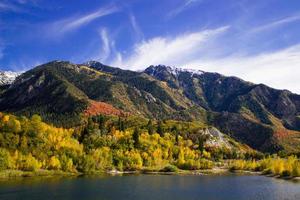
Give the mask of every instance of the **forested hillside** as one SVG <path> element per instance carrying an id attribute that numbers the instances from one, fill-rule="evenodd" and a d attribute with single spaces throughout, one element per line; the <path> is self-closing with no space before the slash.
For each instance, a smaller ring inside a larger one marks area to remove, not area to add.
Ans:
<path id="1" fill-rule="evenodd" d="M 218 161 L 224 159 L 230 159 L 259 158 L 263 156 L 246 145 L 242 145 L 227 136 L 220 133 L 216 130 L 205 126 L 197 122 L 159 121 L 154 121 L 141 118 L 125 118 L 111 117 L 100 115 L 89 118 L 85 124 L 74 129 L 57 128 L 51 125 L 44 123 L 37 114 L 29 118 L 0 113 L 0 170 L 15 169 L 25 171 L 34 171 L 42 169 L 47 170 L 61 170 L 71 172 L 82 172 L 87 173 L 97 171 L 102 171 L 116 169 L 121 170 L 162 170 L 168 166 L 174 169 L 206 169 L 214 167 L 213 161 Z"/>
<path id="2" fill-rule="evenodd" d="M 258 85 L 244 81 L 235 77 L 226 77 L 219 74 L 192 70 L 187 70 L 160 65 L 156 66 L 151 66 L 141 73 L 107 66 L 97 62 L 89 62 L 85 64 L 74 64 L 63 61 L 54 61 L 36 67 L 19 76 L 11 85 L 0 87 L 0 111 L 29 117 L 35 114 L 39 115 L 47 122 L 59 127 L 72 128 L 83 125 L 87 117 L 100 114 L 123 117 L 134 116 L 156 120 L 176 120 L 186 122 L 196 121 L 203 124 L 216 127 L 229 136 L 240 142 L 244 143 L 257 150 L 265 152 L 299 153 L 300 149 L 299 141 L 300 109 L 300 96 L 285 90 L 276 90 L 263 85 Z"/>

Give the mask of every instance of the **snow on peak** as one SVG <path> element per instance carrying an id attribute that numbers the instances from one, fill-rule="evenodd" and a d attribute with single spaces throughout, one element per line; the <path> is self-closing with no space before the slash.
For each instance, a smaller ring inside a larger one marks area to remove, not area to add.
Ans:
<path id="1" fill-rule="evenodd" d="M 190 76 L 197 75 L 202 75 L 204 72 L 200 70 L 194 69 L 182 68 L 167 66 L 163 65 L 160 65 L 156 66 L 150 66 L 151 69 L 152 67 L 151 74 L 153 75 L 160 72 L 164 70 L 168 71 L 169 73 L 175 76 L 177 76 L 181 73 L 189 73 L 192 75 Z"/>
<path id="2" fill-rule="evenodd" d="M 194 69 L 184 68 L 170 67 L 172 71 L 173 76 L 174 75 L 178 75 L 178 73 L 186 72 L 191 74 L 192 77 L 194 74 L 198 75 L 202 75 L 204 72 L 200 70 Z"/>
<path id="3" fill-rule="evenodd" d="M 4 85 L 11 84 L 16 78 L 18 76 L 22 73 L 19 72 L 5 71 L 0 71 L 0 85 Z"/>

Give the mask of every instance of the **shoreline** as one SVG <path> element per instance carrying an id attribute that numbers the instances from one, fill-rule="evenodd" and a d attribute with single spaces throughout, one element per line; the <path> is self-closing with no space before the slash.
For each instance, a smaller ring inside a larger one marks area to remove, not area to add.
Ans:
<path id="1" fill-rule="evenodd" d="M 265 173 L 259 171 L 239 170 L 231 170 L 227 168 L 222 168 L 216 167 L 211 169 L 195 170 L 180 170 L 177 172 L 171 172 L 151 171 L 142 171 L 144 170 L 136 171 L 117 171 L 117 170 L 105 172 L 105 174 L 112 175 L 112 176 L 117 175 L 128 175 L 132 174 L 151 175 L 193 175 L 197 176 L 216 175 L 226 175 L 230 174 L 243 175 L 248 175 L 263 176 L 271 178 L 275 178 L 284 180 L 299 181 L 300 181 L 300 177 L 283 177 L 278 175 L 268 174 L 263 174 Z"/>
<path id="2" fill-rule="evenodd" d="M 70 172 L 47 170 L 30 171 L 10 170 L 0 171 L 0 181 L 2 181 L 20 178 L 32 178 L 39 177 L 43 178 L 56 177 L 74 177 L 89 176 L 106 175 L 111 176 L 134 175 L 191 175 L 199 176 L 216 175 L 229 175 L 227 174 L 250 175 L 263 176 L 271 178 L 276 178 L 284 180 L 295 181 L 300 181 L 300 177 L 284 177 L 276 175 L 270 174 L 263 174 L 262 172 L 258 172 L 245 170 L 235 170 L 233 171 L 229 169 L 225 168 L 216 167 L 211 169 L 195 170 L 180 170 L 176 172 L 168 172 L 144 170 L 128 171 L 120 171 L 116 170 L 104 171 L 96 171 L 92 173 Z"/>
<path id="3" fill-rule="evenodd" d="M 64 177 L 79 176 L 84 174 L 77 172 L 66 172 L 62 171 L 46 170 L 30 171 L 12 170 L 3 170 L 5 171 L 0 171 L 0 180 L 12 179 L 16 178 L 20 178 L 37 177 Z"/>

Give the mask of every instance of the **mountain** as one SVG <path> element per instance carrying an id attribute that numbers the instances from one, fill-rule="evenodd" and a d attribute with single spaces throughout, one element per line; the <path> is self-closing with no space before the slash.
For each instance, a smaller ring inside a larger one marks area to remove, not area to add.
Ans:
<path id="1" fill-rule="evenodd" d="M 197 105 L 203 108 L 210 113 L 209 117 L 212 124 L 219 128 L 224 132 L 231 133 L 234 138 L 238 138 L 244 142 L 252 144 L 252 147 L 262 150 L 270 149 L 277 151 L 287 144 L 294 140 L 295 146 L 299 146 L 300 114 L 300 96 L 292 93 L 286 90 L 277 90 L 262 84 L 255 84 L 244 81 L 236 77 L 229 77 L 223 76 L 217 73 L 210 73 L 199 71 L 182 70 L 166 66 L 151 66 L 144 71 L 159 80 L 167 83 L 169 87 L 182 91 L 185 96 Z"/>
<path id="2" fill-rule="evenodd" d="M 244 81 L 236 77 L 227 77 L 217 73 L 210 73 L 197 70 L 190 70 L 170 67 L 162 65 L 149 67 L 142 72 L 138 72 L 112 67 L 93 61 L 82 64 L 75 64 L 63 61 L 54 61 L 39 66 L 22 74 L 7 88 L 3 90 L 0 96 L 0 111 L 29 115 L 39 113 L 46 120 L 59 126 L 72 127 L 82 123 L 86 115 L 93 115 L 101 113 L 122 116 L 135 115 L 146 118 L 165 119 L 173 119 L 185 121 L 199 121 L 208 125 L 214 126 L 235 139 L 261 151 L 270 152 L 277 152 L 282 150 L 288 152 L 300 152 L 299 132 L 300 128 L 300 95 L 294 94 L 286 90 L 277 90 L 261 84 L 255 84 Z"/>
<path id="3" fill-rule="evenodd" d="M 17 72 L 7 71 L 0 71 L 0 85 L 8 85 L 12 83 L 16 78 L 16 77 L 20 75 L 22 73 Z"/>

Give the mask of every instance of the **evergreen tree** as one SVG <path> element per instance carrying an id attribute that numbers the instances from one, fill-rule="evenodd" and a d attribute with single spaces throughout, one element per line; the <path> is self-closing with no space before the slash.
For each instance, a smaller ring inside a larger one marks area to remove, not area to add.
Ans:
<path id="1" fill-rule="evenodd" d="M 164 132 L 162 127 L 162 123 L 163 122 L 159 121 L 157 127 L 157 132 L 162 138 L 164 136 Z"/>
<path id="2" fill-rule="evenodd" d="M 178 128 L 175 124 L 173 127 L 172 125 L 171 131 L 174 135 L 175 134 L 178 132 Z"/>
<path id="3" fill-rule="evenodd" d="M 101 134 L 105 133 L 105 117 L 103 115 L 99 115 L 98 118 L 98 127 L 101 132 Z"/>
<path id="4" fill-rule="evenodd" d="M 87 127 L 84 127 L 83 131 L 82 131 L 80 136 L 78 140 L 81 144 L 85 138 L 89 135 L 89 132 Z"/>
<path id="5" fill-rule="evenodd" d="M 179 143 L 179 134 L 180 133 L 176 132 L 175 137 L 176 145 L 180 144 Z"/>
<path id="6" fill-rule="evenodd" d="M 134 147 L 137 148 L 138 148 L 140 142 L 139 139 L 140 132 L 139 134 L 139 130 L 137 127 L 134 129 L 133 136 L 132 135 L 134 142 Z"/>
<path id="7" fill-rule="evenodd" d="M 125 131 L 124 121 L 120 118 L 122 117 L 119 117 L 118 122 L 118 130 L 121 131 Z"/>
<path id="8" fill-rule="evenodd" d="M 206 137 L 202 135 L 200 135 L 199 137 L 198 135 L 197 141 L 198 139 L 197 144 L 198 142 L 198 148 L 200 152 L 203 152 L 204 148 L 205 140 L 206 142 Z"/>
<path id="9" fill-rule="evenodd" d="M 154 132 L 153 124 L 151 119 L 149 119 L 147 126 L 147 128 L 149 135 L 152 135 Z"/>
<path id="10" fill-rule="evenodd" d="M 175 124 L 171 129 L 171 131 L 175 136 L 176 145 L 178 145 L 179 141 L 179 131 L 177 126 Z"/>

